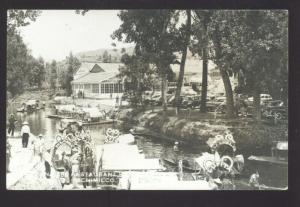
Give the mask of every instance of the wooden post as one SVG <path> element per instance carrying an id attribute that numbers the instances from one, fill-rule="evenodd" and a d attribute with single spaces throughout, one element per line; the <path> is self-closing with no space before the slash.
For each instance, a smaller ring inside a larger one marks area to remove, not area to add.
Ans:
<path id="1" fill-rule="evenodd" d="M 179 176 L 179 180 L 182 180 L 183 178 L 183 163 L 181 159 L 180 159 L 178 163 Z"/>

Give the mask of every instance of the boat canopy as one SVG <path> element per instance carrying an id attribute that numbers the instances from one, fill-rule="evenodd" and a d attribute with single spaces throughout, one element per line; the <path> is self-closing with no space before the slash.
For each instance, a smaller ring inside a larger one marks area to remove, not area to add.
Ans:
<path id="1" fill-rule="evenodd" d="M 92 118 L 97 118 L 102 117 L 105 115 L 101 112 L 100 112 L 98 108 L 94 107 L 89 108 L 87 107 L 84 107 L 80 108 L 80 110 L 87 114 Z"/>
<path id="2" fill-rule="evenodd" d="M 145 159 L 144 154 L 140 154 L 137 145 L 110 144 L 104 144 L 102 150 L 102 170 L 105 171 L 128 171 L 133 170 L 137 171 L 150 170 L 163 170 L 164 168 L 160 165 L 159 160 L 160 159 Z"/>
<path id="3" fill-rule="evenodd" d="M 212 188 L 207 181 L 203 180 L 193 181 L 185 181 L 179 180 L 176 172 L 123 172 L 119 184 L 119 188 L 123 189 L 138 190 L 211 190 Z"/>
<path id="4" fill-rule="evenodd" d="M 36 105 L 37 104 L 37 100 L 29 100 L 24 104 L 29 105 Z"/>
<path id="5" fill-rule="evenodd" d="M 57 104 L 56 109 L 58 109 L 58 111 L 60 111 L 73 112 L 75 110 L 76 106 L 73 104 L 69 104 L 71 105 L 58 105 Z"/>
<path id="6" fill-rule="evenodd" d="M 67 126 L 69 124 L 73 124 L 78 123 L 78 121 L 74 119 L 61 119 L 61 122 L 63 126 Z"/>
<path id="7" fill-rule="evenodd" d="M 276 147 L 278 150 L 288 150 L 288 142 L 286 141 L 279 141 L 281 142 L 277 142 Z"/>

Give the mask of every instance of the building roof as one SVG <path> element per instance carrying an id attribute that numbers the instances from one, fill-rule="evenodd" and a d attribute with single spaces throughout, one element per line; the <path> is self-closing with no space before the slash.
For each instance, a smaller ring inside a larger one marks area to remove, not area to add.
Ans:
<path id="1" fill-rule="evenodd" d="M 97 73 L 89 73 L 84 75 L 73 81 L 71 82 L 74 83 L 81 83 L 86 84 L 84 83 L 95 84 L 100 83 L 108 79 L 115 77 L 117 74 L 118 73 L 110 72 L 101 72 Z"/>
<path id="2" fill-rule="evenodd" d="M 117 74 L 119 71 L 119 67 L 123 66 L 123 64 L 119 63 L 96 63 L 86 62 L 82 62 L 80 67 L 74 75 L 74 80 L 78 80 L 77 79 L 82 77 L 91 72 L 113 72 Z"/>
<path id="3" fill-rule="evenodd" d="M 201 60 L 194 58 L 189 58 L 191 59 L 186 59 L 185 66 L 185 75 L 189 75 L 188 74 L 194 75 L 195 73 L 200 74 L 202 74 L 202 69 L 203 63 L 202 65 L 202 60 Z M 171 64 L 171 67 L 174 73 L 179 74 L 180 68 L 180 64 Z M 208 72 L 210 73 L 212 69 L 216 67 L 216 66 L 212 61 L 208 61 Z M 179 60 L 180 62 L 180 59 Z"/>
<path id="4" fill-rule="evenodd" d="M 110 79 L 114 77 L 119 73 L 119 68 L 124 64 L 118 63 L 88 63 L 84 62 L 78 70 L 74 76 L 74 81 L 71 82 L 74 83 L 99 83 L 106 80 Z"/>
<path id="5" fill-rule="evenodd" d="M 95 64 L 91 70 L 89 72 L 93 73 L 104 72 L 106 71 L 97 64 Z"/>

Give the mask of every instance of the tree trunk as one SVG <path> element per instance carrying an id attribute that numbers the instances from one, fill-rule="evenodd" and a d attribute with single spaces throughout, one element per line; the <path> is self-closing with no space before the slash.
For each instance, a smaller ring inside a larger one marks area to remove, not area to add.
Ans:
<path id="1" fill-rule="evenodd" d="M 225 90 L 226 94 L 226 102 L 227 116 L 228 118 L 232 118 L 235 117 L 236 114 L 234 112 L 234 106 L 233 93 L 229 76 L 225 69 L 218 65 L 218 61 L 220 60 L 222 55 L 221 54 L 222 49 L 221 48 L 221 34 L 218 32 L 220 27 L 216 26 L 214 34 L 212 39 L 215 46 L 215 50 L 216 56 L 217 61 L 216 61 L 221 75 Z"/>
<path id="2" fill-rule="evenodd" d="M 254 85 L 253 92 L 253 105 L 254 107 L 253 116 L 258 122 L 261 121 L 261 112 L 260 95 L 260 85 L 261 84 L 257 83 Z"/>
<path id="3" fill-rule="evenodd" d="M 226 71 L 222 69 L 220 69 L 220 73 L 223 81 L 226 94 L 226 102 L 227 116 L 228 118 L 232 118 L 235 117 L 234 109 L 234 105 L 233 94 L 230 80 L 228 75 Z"/>
<path id="4" fill-rule="evenodd" d="M 177 109 L 178 110 L 179 110 L 180 102 L 180 98 L 181 90 L 183 83 L 184 73 L 186 58 L 187 54 L 187 50 L 190 39 L 191 20 L 191 10 L 187 10 L 187 26 L 185 43 L 182 52 L 182 56 L 180 64 L 180 69 L 179 76 L 178 78 L 176 91 L 175 96 L 175 102 Z"/>
<path id="5" fill-rule="evenodd" d="M 201 100 L 200 111 L 204 113 L 206 112 L 206 108 L 207 90 L 207 85 L 208 67 L 208 48 L 207 50 L 208 44 L 208 40 L 207 27 L 209 20 L 209 14 L 206 12 L 205 11 L 203 18 L 204 16 L 203 22 L 204 40 L 204 45 L 202 51 L 203 66 L 202 77 L 202 83 L 201 96 Z M 197 16 L 201 19 L 199 12 L 197 12 Z"/>
<path id="6" fill-rule="evenodd" d="M 201 100 L 200 111 L 204 113 L 206 112 L 206 107 L 207 91 L 207 84 L 208 68 L 207 51 L 207 47 L 203 48 L 203 64 L 202 79 L 202 83 L 201 96 Z"/>
<path id="7" fill-rule="evenodd" d="M 166 97 L 166 88 L 167 82 L 166 84 L 167 80 L 167 74 L 163 74 L 162 76 L 161 89 L 161 94 L 163 111 L 166 111 L 167 110 Z"/>
<path id="8" fill-rule="evenodd" d="M 140 80 L 138 77 L 137 82 L 137 96 L 138 104 L 142 103 L 141 102 L 141 88 L 140 83 L 141 85 Z"/>

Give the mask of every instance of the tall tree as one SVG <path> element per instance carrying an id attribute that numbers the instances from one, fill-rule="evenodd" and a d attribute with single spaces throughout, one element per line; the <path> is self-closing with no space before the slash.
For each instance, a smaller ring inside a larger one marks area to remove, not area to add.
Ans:
<path id="1" fill-rule="evenodd" d="M 62 88 L 66 90 L 67 97 L 68 95 L 69 97 L 72 93 L 72 87 L 71 82 L 72 82 L 74 78 L 74 74 L 79 68 L 81 64 L 79 60 L 74 56 L 73 55 L 71 51 L 69 55 L 70 56 L 67 56 L 65 61 L 64 61 L 61 74 L 59 74 L 59 81 Z"/>
<path id="2" fill-rule="evenodd" d="M 211 58 L 215 63 L 219 69 L 224 86 L 226 95 L 226 101 L 227 117 L 231 118 L 236 116 L 234 103 L 233 92 L 231 84 L 229 77 L 233 75 L 232 60 L 233 53 L 233 49 L 229 47 L 228 41 L 230 36 L 235 34 L 231 33 L 231 25 L 229 24 L 230 20 L 231 11 L 225 11 L 221 10 L 219 11 L 214 11 L 210 22 L 209 29 L 208 33 L 211 40 L 211 47 L 212 53 Z M 233 39 L 238 35 L 236 33 Z"/>
<path id="3" fill-rule="evenodd" d="M 21 36 L 17 33 L 13 33 L 15 34 L 8 35 L 7 38 L 7 89 L 11 94 L 13 97 L 18 94 L 22 93 L 24 91 L 27 80 L 29 69 L 28 64 L 29 56 L 27 47 L 23 41 Z"/>
<path id="4" fill-rule="evenodd" d="M 202 112 L 206 112 L 206 106 L 208 79 L 208 68 L 209 50 L 208 46 L 209 40 L 208 33 L 208 29 L 213 11 L 209 10 L 194 10 L 195 13 L 197 17 L 193 25 L 193 32 L 194 42 L 195 42 L 191 50 L 192 51 L 197 54 L 202 58 L 202 81 L 201 98 L 200 111 Z"/>
<path id="5" fill-rule="evenodd" d="M 72 94 L 72 87 L 71 82 L 73 81 L 74 73 L 80 68 L 81 64 L 79 60 L 74 56 L 73 55 L 71 51 L 69 55 L 66 59 L 67 59 L 67 75 L 65 81 L 65 86 L 66 92 L 68 96 Z"/>
<path id="6" fill-rule="evenodd" d="M 118 15 L 122 22 L 119 29 L 114 32 L 112 36 L 115 40 L 116 37 L 120 42 L 124 39 L 125 42 L 132 42 L 136 43 L 136 51 L 140 51 L 144 54 L 148 56 L 150 62 L 156 65 L 157 72 L 161 78 L 161 88 L 163 107 L 166 111 L 166 96 L 167 80 L 167 76 L 170 66 L 170 64 L 174 62 L 176 56 L 172 53 L 176 50 L 176 41 L 173 35 L 177 21 L 175 21 L 177 15 L 175 11 L 171 10 L 130 10 L 128 11 L 121 11 Z"/>
<path id="7" fill-rule="evenodd" d="M 186 24 L 184 27 L 183 37 L 184 41 L 182 45 L 182 50 L 181 48 L 182 54 L 180 65 L 179 77 L 178 78 L 176 91 L 175 96 L 175 101 L 177 109 L 178 110 L 180 105 L 180 101 L 181 87 L 182 89 L 184 75 L 185 63 L 187 55 L 188 46 L 190 42 L 191 30 L 191 10 L 186 10 L 187 20 L 186 19 Z"/>
<path id="8" fill-rule="evenodd" d="M 7 11 L 7 29 L 8 35 L 11 35 L 16 32 L 16 30 L 20 27 L 26 26 L 30 24 L 30 22 L 35 21 L 37 17 L 41 14 L 41 11 L 35 10 L 17 10 L 13 9 Z"/>
<path id="9" fill-rule="evenodd" d="M 109 61 L 109 55 L 107 50 L 106 50 L 103 52 L 102 59 L 104 63 L 108 63 Z"/>
<path id="10" fill-rule="evenodd" d="M 240 34 L 239 38 L 235 38 L 234 44 L 236 52 L 238 52 L 241 61 L 243 61 L 243 65 L 241 69 L 244 75 L 245 86 L 251 89 L 254 100 L 254 117 L 259 121 L 261 118 L 261 107 L 260 94 L 264 91 L 271 91 L 276 97 L 276 90 L 278 95 L 287 97 L 287 44 L 288 40 L 287 28 L 288 20 L 286 11 L 273 11 L 265 10 L 263 11 L 258 11 L 246 12 L 236 11 L 234 20 L 236 20 L 239 26 L 233 27 L 233 31 L 239 32 Z"/>
<path id="11" fill-rule="evenodd" d="M 51 69 L 50 78 L 50 88 L 54 90 L 54 91 L 56 90 L 57 82 L 57 64 L 55 60 L 53 60 L 50 65 L 50 71 Z"/>
<path id="12" fill-rule="evenodd" d="M 23 92 L 27 84 L 28 86 L 28 82 L 30 71 L 30 66 L 32 58 L 31 57 L 28 49 L 19 33 L 18 28 L 30 24 L 31 21 L 35 21 L 40 12 L 36 10 L 8 10 L 7 15 L 7 88 L 13 97 L 14 96 Z"/>
<path id="13" fill-rule="evenodd" d="M 29 64 L 30 70 L 28 74 L 28 81 L 31 87 L 32 86 L 36 86 L 40 89 L 45 78 L 45 66 L 44 61 L 42 57 L 40 57 L 37 59 L 33 58 L 35 57 L 30 56 Z"/>
<path id="14" fill-rule="evenodd" d="M 122 78 L 126 79 L 126 81 L 130 82 L 130 86 L 129 90 L 132 91 L 133 95 L 131 99 L 131 103 L 136 106 L 138 104 L 142 104 L 142 95 L 145 90 L 150 87 L 153 83 L 152 75 L 154 71 L 152 67 L 151 69 L 148 61 L 145 57 L 138 55 L 139 56 L 135 55 L 130 56 L 126 54 L 124 54 L 121 59 L 121 62 L 124 63 L 125 67 L 120 68 L 120 72 L 119 76 Z"/>

